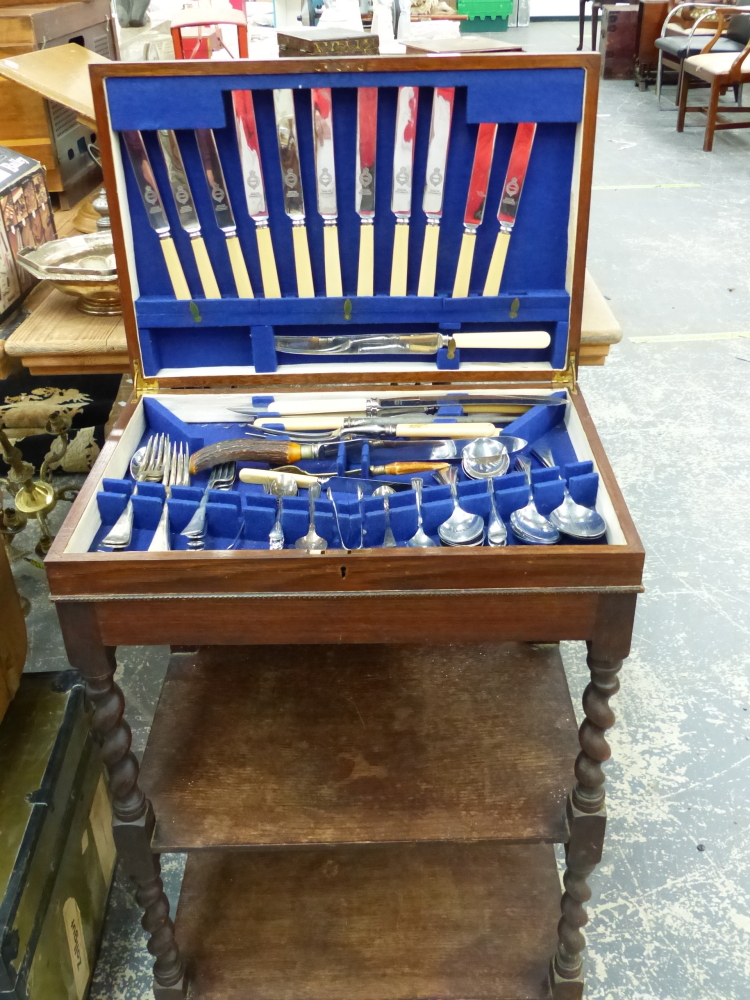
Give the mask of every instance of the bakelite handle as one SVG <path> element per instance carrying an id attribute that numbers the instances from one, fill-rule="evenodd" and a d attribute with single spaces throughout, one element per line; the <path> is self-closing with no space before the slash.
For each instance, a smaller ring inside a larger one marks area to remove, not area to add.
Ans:
<path id="1" fill-rule="evenodd" d="M 370 471 L 371 475 L 401 475 L 424 472 L 430 472 L 449 467 L 449 463 L 433 462 L 395 462 L 380 466 L 371 466 Z"/>

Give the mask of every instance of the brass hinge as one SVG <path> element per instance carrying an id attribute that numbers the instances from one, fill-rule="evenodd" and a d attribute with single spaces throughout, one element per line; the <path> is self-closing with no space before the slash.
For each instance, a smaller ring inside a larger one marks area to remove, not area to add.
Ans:
<path id="1" fill-rule="evenodd" d="M 157 393 L 159 390 L 159 384 L 158 379 L 152 378 L 143 378 L 139 360 L 133 360 L 133 366 L 134 374 L 133 376 L 135 395 L 138 400 L 145 394 L 150 393 Z"/>
<path id="2" fill-rule="evenodd" d="M 572 393 L 577 393 L 577 380 L 576 357 L 575 352 L 569 353 L 568 366 L 563 370 L 554 371 L 552 380 L 556 387 L 566 388 Z"/>

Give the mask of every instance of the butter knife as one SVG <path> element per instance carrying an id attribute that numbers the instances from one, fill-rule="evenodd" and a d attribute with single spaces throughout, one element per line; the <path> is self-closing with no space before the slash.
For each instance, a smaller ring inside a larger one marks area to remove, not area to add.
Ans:
<path id="1" fill-rule="evenodd" d="M 121 133 L 129 157 L 149 223 L 157 235 L 164 257 L 176 299 L 189 300 L 191 296 L 178 254 L 171 236 L 171 231 L 141 132 L 134 130 L 125 130 Z"/>
<path id="2" fill-rule="evenodd" d="M 281 296 L 278 275 L 269 225 L 269 216 L 264 184 L 253 98 L 251 91 L 233 91 L 232 97 L 239 152 L 248 213 L 254 222 L 264 292 L 265 298 L 276 298 Z"/>
<path id="3" fill-rule="evenodd" d="M 358 88 L 357 97 L 357 121 L 356 210 L 360 218 L 360 236 L 357 295 L 362 296 L 372 296 L 374 292 L 374 230 L 378 92 L 378 88 Z"/>
<path id="4" fill-rule="evenodd" d="M 536 123 L 519 123 L 511 153 L 497 216 L 500 226 L 486 278 L 483 292 L 483 296 L 497 296 L 499 292 L 509 244 L 516 217 L 531 153 L 536 130 Z"/>
<path id="5" fill-rule="evenodd" d="M 318 211 L 324 222 L 324 254 L 326 289 L 326 295 L 330 297 L 338 297 L 343 296 L 337 224 L 338 212 L 337 208 L 332 107 L 332 93 L 330 88 L 311 88 L 317 200 Z"/>
<path id="6" fill-rule="evenodd" d="M 481 123 L 478 129 L 473 164 L 464 217 L 464 231 L 454 283 L 453 297 L 468 297 L 477 231 L 483 220 L 484 215 L 497 131 L 497 123 Z"/>
<path id="7" fill-rule="evenodd" d="M 418 102 L 418 87 L 399 87 L 398 92 L 395 142 L 394 149 L 391 209 L 396 217 L 392 261 L 390 296 L 405 296 L 407 287 L 409 226 L 411 211 L 414 151 L 415 142 Z"/>
<path id="8" fill-rule="evenodd" d="M 176 135 L 173 130 L 157 130 L 157 137 L 165 160 L 170 186 L 182 227 L 189 236 L 205 297 L 217 299 L 221 296 L 201 232 L 200 224 L 187 177 Z"/>
<path id="9" fill-rule="evenodd" d="M 442 217 L 446 167 L 449 145 L 455 88 L 447 87 L 434 89 L 430 134 L 427 157 L 423 210 L 427 218 L 417 294 L 421 296 L 434 296 L 439 235 L 439 224 Z"/>
<path id="10" fill-rule="evenodd" d="M 359 336 L 329 336 L 321 337 L 287 336 L 279 335 L 274 338 L 276 350 L 282 353 L 325 355 L 388 354 L 413 354 L 432 355 L 442 348 L 448 348 L 449 356 L 459 347 L 468 348 L 515 350 L 544 349 L 550 345 L 550 334 L 545 331 L 500 331 L 496 332 L 469 332 L 446 335 L 441 333 L 405 334 L 371 334 Z"/>
<path id="11" fill-rule="evenodd" d="M 305 211 L 301 180 L 301 172 L 293 93 L 292 89 L 280 89 L 273 91 L 278 146 L 284 194 L 285 211 L 291 220 L 296 274 L 299 297 L 311 297 L 315 295 L 305 221 Z"/>
<path id="12" fill-rule="evenodd" d="M 217 226 L 224 233 L 237 292 L 240 298 L 253 298 L 253 292 L 237 233 L 235 221 L 213 132 L 211 129 L 196 129 L 195 134 L 203 168 L 211 197 L 211 202 Z"/>

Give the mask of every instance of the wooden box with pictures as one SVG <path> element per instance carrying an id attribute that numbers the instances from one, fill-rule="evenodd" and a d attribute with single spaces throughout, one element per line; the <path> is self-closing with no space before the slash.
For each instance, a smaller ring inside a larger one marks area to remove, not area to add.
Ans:
<path id="1" fill-rule="evenodd" d="M 112 783 L 116 838 L 126 871 L 136 880 L 154 963 L 156 997 L 333 999 L 582 997 L 586 882 L 601 856 L 605 822 L 603 771 L 618 671 L 628 652 L 644 553 L 576 382 L 598 85 L 599 56 L 510 54 L 99 65 L 92 68 L 94 100 L 136 388 L 46 560 L 70 661 L 87 679 Z M 123 696 L 114 680 L 116 646 L 170 643 L 174 650 L 140 772 L 130 748 Z M 587 640 L 591 673 L 579 742 L 557 642 Z M 159 877 L 159 854 L 190 853 L 174 927 Z M 562 907 L 554 857 L 554 842 L 566 843 L 567 869 Z"/>

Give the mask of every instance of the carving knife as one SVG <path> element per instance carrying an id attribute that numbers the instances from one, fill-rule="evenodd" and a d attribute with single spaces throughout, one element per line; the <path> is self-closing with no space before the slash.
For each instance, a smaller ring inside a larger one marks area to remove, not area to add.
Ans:
<path id="1" fill-rule="evenodd" d="M 232 96 L 239 152 L 248 213 L 254 222 L 264 292 L 265 298 L 276 298 L 281 296 L 278 276 L 270 230 L 268 208 L 266 199 L 252 91 L 233 91 Z"/>
<path id="2" fill-rule="evenodd" d="M 278 336 L 274 337 L 276 350 L 283 353 L 318 355 L 395 354 L 409 354 L 432 355 L 442 348 L 448 348 L 448 357 L 453 357 L 456 348 L 509 349 L 544 349 L 550 345 L 550 334 L 545 331 L 508 331 L 486 332 L 481 331 L 445 335 L 438 332 L 421 334 L 371 334 L 359 336 Z"/>
<path id="3" fill-rule="evenodd" d="M 393 248 L 390 292 L 390 296 L 405 296 L 407 287 L 409 225 L 411 212 L 413 167 L 418 101 L 418 87 L 399 87 L 398 92 L 395 142 L 394 147 L 391 209 L 396 217 Z"/>
<path id="4" fill-rule="evenodd" d="M 479 395 L 480 394 L 458 393 L 395 398 L 385 397 L 342 396 L 335 393 L 327 393 L 322 397 L 310 399 L 295 397 L 270 401 L 267 406 L 233 407 L 233 411 L 244 415 L 261 417 L 275 415 L 301 415 L 315 413 L 343 413 L 358 412 L 371 417 L 417 410 L 425 412 L 445 406 L 462 406 L 475 411 L 485 407 L 520 407 L 565 405 L 566 398 L 555 395 L 542 396 L 530 395 Z"/>
<path id="5" fill-rule="evenodd" d="M 171 235 L 171 231 L 141 132 L 134 130 L 123 130 L 122 135 L 148 219 L 159 240 L 176 299 L 187 300 L 191 299 L 190 291 Z"/>
<path id="6" fill-rule="evenodd" d="M 357 125 L 356 210 L 360 218 L 360 236 L 357 296 L 372 296 L 374 292 L 374 230 L 378 89 L 374 88 L 358 88 L 357 97 Z"/>
<path id="7" fill-rule="evenodd" d="M 241 299 L 253 297 L 253 292 L 242 251 L 237 235 L 236 226 L 213 131 L 209 129 L 196 129 L 195 134 L 202 163 L 211 198 L 212 207 L 217 225 L 225 236 L 232 270 L 238 295 Z"/>
<path id="8" fill-rule="evenodd" d="M 302 460 L 318 460 L 337 457 L 340 441 L 324 444 L 300 444 L 284 440 L 242 439 L 222 441 L 205 447 L 193 453 L 190 458 L 190 473 L 194 475 L 206 469 L 228 461 L 244 462 L 262 462 L 275 465 L 292 464 Z M 348 458 L 353 453 L 360 455 L 363 444 L 370 443 L 371 453 L 385 449 L 389 458 L 402 452 L 410 461 L 443 461 L 457 458 L 457 448 L 454 440 L 434 440 L 415 442 L 393 440 L 387 441 L 356 439 L 345 443 Z"/>
<path id="9" fill-rule="evenodd" d="M 417 294 L 421 296 L 434 296 L 439 235 L 439 224 L 442 217 L 446 167 L 448 153 L 455 88 L 438 88 L 434 91 L 423 200 L 423 210 L 427 218 Z"/>
<path id="10" fill-rule="evenodd" d="M 291 220 L 298 293 L 298 297 L 311 297 L 315 295 L 305 221 L 305 211 L 301 180 L 301 172 L 293 93 L 291 89 L 273 90 L 278 145 L 284 193 L 285 211 Z"/>
<path id="11" fill-rule="evenodd" d="M 256 419 L 252 425 L 255 430 L 262 431 L 281 428 L 285 431 L 301 432 L 333 431 L 348 428 L 356 428 L 370 419 L 359 412 L 344 412 L 324 415 L 268 416 Z M 435 414 L 428 414 L 416 409 L 412 412 L 407 410 L 400 413 L 381 413 L 377 415 L 378 422 L 384 426 L 394 426 L 404 421 L 411 420 L 411 426 L 437 426 L 437 430 L 430 434 L 420 435 L 440 437 L 440 428 L 453 427 L 438 420 Z M 468 424 L 481 426 L 503 424 L 514 420 L 520 414 L 501 411 L 494 412 L 485 406 L 482 412 L 451 418 L 463 425 Z M 453 434 L 450 429 L 445 432 L 446 437 L 482 436 L 478 433 Z"/>
<path id="12" fill-rule="evenodd" d="M 498 219 L 500 226 L 486 278 L 483 292 L 483 296 L 498 296 L 510 238 L 515 222 L 536 130 L 536 123 L 519 123 L 517 129 L 511 153 L 498 211 Z"/>
<path id="13" fill-rule="evenodd" d="M 161 147 L 167 169 L 170 186 L 175 202 L 181 225 L 189 236 L 205 297 L 217 299 L 221 296 L 201 232 L 201 228 L 180 151 L 175 132 L 171 130 L 157 130 L 157 137 Z"/>
<path id="14" fill-rule="evenodd" d="M 468 297 L 477 231 L 483 220 L 497 132 L 497 123 L 481 123 L 478 129 L 473 164 L 464 217 L 464 230 L 458 263 L 454 282 L 453 297 Z"/>
<path id="15" fill-rule="evenodd" d="M 324 254 L 326 289 L 326 295 L 330 297 L 339 297 L 343 296 L 337 224 L 337 209 L 332 106 L 332 94 L 330 88 L 311 88 L 317 200 L 318 211 L 324 222 Z"/>

